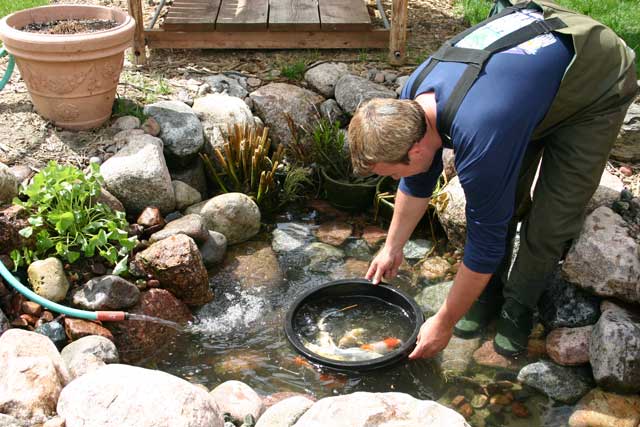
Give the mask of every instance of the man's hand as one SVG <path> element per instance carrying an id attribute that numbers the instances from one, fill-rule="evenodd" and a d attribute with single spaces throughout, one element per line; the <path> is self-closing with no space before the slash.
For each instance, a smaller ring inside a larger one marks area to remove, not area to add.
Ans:
<path id="1" fill-rule="evenodd" d="M 438 317 L 438 315 L 434 315 L 425 321 L 421 327 L 417 339 L 416 347 L 408 357 L 410 359 L 429 358 L 434 356 L 445 348 L 449 342 L 452 336 L 453 328 L 449 326 Z"/>
<path id="2" fill-rule="evenodd" d="M 404 259 L 402 249 L 397 250 L 391 249 L 386 245 L 383 248 L 373 260 L 370 265 L 365 277 L 367 280 L 371 280 L 373 284 L 379 284 L 383 277 L 390 280 L 397 275 L 398 270 Z"/>

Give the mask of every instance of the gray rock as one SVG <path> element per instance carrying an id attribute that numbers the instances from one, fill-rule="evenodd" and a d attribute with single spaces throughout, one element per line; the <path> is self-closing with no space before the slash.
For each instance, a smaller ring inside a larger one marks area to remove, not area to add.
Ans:
<path id="1" fill-rule="evenodd" d="M 470 339 L 464 339 L 453 336 L 444 350 L 437 356 L 436 360 L 441 370 L 447 375 L 459 376 L 465 374 L 467 370 L 473 361 L 473 354 L 481 345 L 481 337 Z"/>
<path id="2" fill-rule="evenodd" d="M 64 326 L 60 322 L 53 320 L 55 321 L 48 322 L 36 328 L 34 332 L 41 334 L 47 337 L 60 349 L 67 342 L 67 338 Z"/>
<path id="3" fill-rule="evenodd" d="M 284 252 L 289 252 L 300 249 L 313 238 L 313 235 L 311 229 L 307 224 L 301 223 L 279 223 L 273 232 L 272 247 L 274 251 L 279 253 Z"/>
<path id="4" fill-rule="evenodd" d="M 403 249 L 403 253 L 404 257 L 408 260 L 415 260 L 424 258 L 429 251 L 433 246 L 432 242 L 424 239 L 417 239 L 415 240 L 409 240 L 405 245 Z"/>
<path id="5" fill-rule="evenodd" d="M 210 94 L 195 100 L 193 108 L 196 113 L 201 117 L 206 138 L 205 152 L 212 156 L 214 148 L 220 146 L 224 143 L 228 133 L 228 128 L 237 124 L 241 126 L 247 126 L 251 127 L 253 124 L 253 116 L 250 109 L 242 99 L 231 96 L 215 93 L 217 94 Z"/>
<path id="6" fill-rule="evenodd" d="M 198 157 L 183 168 L 170 170 L 170 174 L 172 181 L 180 181 L 199 191 L 203 199 L 208 195 L 207 184 L 207 180 L 203 161 Z"/>
<path id="7" fill-rule="evenodd" d="M 105 276 L 97 277 L 90 280 L 74 292 L 72 296 L 73 304 L 87 310 L 97 311 L 108 310 L 119 310 L 131 307 L 137 303 L 140 297 L 140 291 L 136 286 L 123 278 L 113 275 L 107 275 Z"/>
<path id="8" fill-rule="evenodd" d="M 124 365 L 111 364 L 77 378 L 62 391 L 57 407 L 58 414 L 66 420 L 66 427 L 109 427 L 117 425 L 123 427 L 147 427 L 170 426 L 195 427 L 223 427 L 222 414 L 215 402 L 206 391 L 186 381 L 163 372 Z"/>
<path id="9" fill-rule="evenodd" d="M 140 128 L 140 118 L 133 116 L 124 116 L 118 118 L 111 126 L 112 129 L 121 130 L 119 131 Z"/>
<path id="10" fill-rule="evenodd" d="M 454 427 L 469 427 L 461 415 L 450 409 L 433 401 L 425 400 L 419 400 L 407 394 L 394 392 L 381 393 L 357 392 L 350 394 L 324 398 L 314 403 L 300 418 L 293 427 L 327 426 L 338 427 L 372 427 L 405 426 Z"/>
<path id="11" fill-rule="evenodd" d="M 400 96 L 404 87 L 410 76 L 400 76 L 402 77 L 398 77 L 395 82 L 397 86 L 396 90 L 396 94 L 399 96 Z"/>
<path id="12" fill-rule="evenodd" d="M 342 63 L 322 63 L 309 69 L 305 74 L 305 80 L 309 83 L 312 88 L 327 98 L 334 98 L 335 87 L 339 79 L 348 73 L 348 68 L 346 64 Z"/>
<path id="13" fill-rule="evenodd" d="M 426 287 L 415 297 L 415 299 L 427 317 L 436 313 L 442 305 L 446 299 L 450 290 L 453 285 L 453 281 L 450 281 Z"/>
<path id="14" fill-rule="evenodd" d="M 603 312 L 598 322 L 593 329 L 590 342 L 589 355 L 594 377 L 599 386 L 604 389 L 624 393 L 640 393 L 640 366 L 638 362 L 640 358 L 640 315 L 636 313 L 613 304 L 608 304 L 608 309 Z"/>
<path id="15" fill-rule="evenodd" d="M 314 401 L 303 396 L 294 396 L 283 400 L 268 408 L 261 416 L 258 420 L 256 427 L 290 427 L 313 405 Z"/>
<path id="16" fill-rule="evenodd" d="M 542 295 L 538 305 L 538 311 L 540 316 L 540 320 L 547 329 L 551 330 L 559 328 L 572 328 L 592 325 L 596 323 L 600 315 L 599 298 L 588 293 L 573 284 L 563 280 L 558 269 L 549 280 L 548 287 Z"/>
<path id="17" fill-rule="evenodd" d="M 221 75 L 207 76 L 202 78 L 202 80 L 210 85 L 212 91 L 243 99 L 248 95 L 246 87 L 243 87 L 237 79 L 220 74 Z"/>
<path id="18" fill-rule="evenodd" d="M 149 243 L 154 243 L 164 239 L 173 235 L 184 234 L 192 238 L 198 243 L 205 243 L 209 238 L 209 234 L 202 216 L 195 214 L 189 214 L 170 222 L 161 230 L 151 235 L 149 239 Z"/>
<path id="19" fill-rule="evenodd" d="M 76 379 L 81 376 L 97 370 L 101 368 L 107 364 L 95 356 L 89 354 L 82 357 L 77 357 L 72 359 L 68 365 L 69 371 L 73 379 Z"/>
<path id="20" fill-rule="evenodd" d="M 521 369 L 518 375 L 518 380 L 529 386 L 533 387 L 553 399 L 561 402 L 571 404 L 576 402 L 593 388 L 591 379 L 587 370 L 580 368 L 563 367 L 546 360 L 543 360 L 526 366 Z"/>
<path id="21" fill-rule="evenodd" d="M 270 135 L 274 143 L 290 144 L 293 137 L 287 121 L 288 114 L 296 126 L 309 126 L 317 117 L 319 105 L 325 100 L 319 95 L 297 86 L 284 83 L 272 83 L 261 87 L 250 94 L 256 113 L 270 129 Z"/>
<path id="22" fill-rule="evenodd" d="M 128 130 L 123 130 L 119 132 L 113 136 L 113 141 L 116 146 L 121 146 L 127 144 L 133 137 L 137 136 L 144 135 L 144 131 L 141 129 L 126 129 Z"/>
<path id="23" fill-rule="evenodd" d="M 575 241 L 566 257 L 563 267 L 563 274 L 566 279 L 600 296 L 618 298 L 624 301 L 635 303 L 640 303 L 640 260 L 638 256 L 638 244 L 629 235 L 623 219 L 607 207 L 602 206 L 589 215 L 584 223 L 579 238 Z"/>
<path id="24" fill-rule="evenodd" d="M 190 96 L 188 91 L 184 89 L 180 89 L 182 90 L 179 90 L 176 96 L 176 100 L 185 104 L 189 106 L 193 106 L 194 102 L 193 98 Z"/>
<path id="25" fill-rule="evenodd" d="M 628 110 L 624 122 L 617 140 L 611 152 L 611 156 L 615 159 L 626 162 L 637 162 L 640 158 L 640 102 L 636 101 L 636 103 L 632 104 Z"/>
<path id="26" fill-rule="evenodd" d="M 223 413 L 229 413 L 235 422 L 242 422 L 246 415 L 250 415 L 257 419 L 262 412 L 263 408 L 262 398 L 248 385 L 239 381 L 227 381 L 215 387 L 209 394 L 214 399 Z"/>
<path id="27" fill-rule="evenodd" d="M 319 109 L 322 116 L 331 122 L 339 122 L 341 125 L 346 124 L 349 122 L 348 116 L 344 113 L 338 104 L 334 99 L 328 99 L 321 104 Z"/>
<path id="28" fill-rule="evenodd" d="M 384 86 L 370 81 L 366 79 L 356 76 L 347 74 L 340 78 L 336 85 L 335 92 L 335 99 L 343 110 L 348 114 L 353 115 L 360 104 L 365 101 L 375 98 L 396 98 L 395 92 L 390 90 Z"/>
<path id="29" fill-rule="evenodd" d="M 62 389 L 70 380 L 70 376 L 65 364 L 53 343 L 46 337 L 37 333 L 16 329 L 10 329 L 0 336 L 0 412 L 15 417 L 27 425 L 33 425 L 41 423 L 55 414 L 56 403 Z"/>
<path id="30" fill-rule="evenodd" d="M 1 309 L 0 310 L 0 335 L 10 328 L 10 322 L 9 320 Z"/>
<path id="31" fill-rule="evenodd" d="M 223 260 L 226 252 L 227 244 L 227 238 L 222 234 L 215 231 L 208 231 L 209 237 L 205 242 L 198 245 L 200 251 L 205 265 L 208 268 L 215 266 Z"/>
<path id="32" fill-rule="evenodd" d="M 9 169 L 16 178 L 20 184 L 27 184 L 29 179 L 35 175 L 35 172 L 29 165 L 18 164 L 13 166 L 9 167 Z"/>
<path id="33" fill-rule="evenodd" d="M 165 214 L 175 210 L 175 197 L 169 173 L 163 153 L 163 144 L 161 140 L 149 135 L 144 134 L 132 138 L 126 146 L 103 164 L 100 169 L 108 190 L 125 206 L 128 212 L 136 214 L 141 212 L 145 208 L 149 206 L 156 206 Z"/>
<path id="34" fill-rule="evenodd" d="M 621 179 L 605 170 L 602 175 L 599 185 L 586 207 L 585 212 L 590 213 L 598 207 L 603 206 L 611 207 L 612 204 L 620 198 L 620 192 L 624 189 L 624 185 Z"/>
<path id="35" fill-rule="evenodd" d="M 2 163 L 0 163 L 0 205 L 4 203 L 9 203 L 18 193 L 18 188 L 19 182 L 15 175 L 10 171 L 9 167 Z"/>
<path id="36" fill-rule="evenodd" d="M 64 271 L 62 262 L 56 258 L 51 257 L 46 259 L 35 261 L 29 265 L 27 272 L 28 272 L 29 281 L 35 293 L 49 300 L 56 302 L 60 302 L 65 298 L 70 286 Z"/>
<path id="37" fill-rule="evenodd" d="M 7 415 L 4 414 L 0 414 L 0 427 L 25 427 L 25 425 L 19 420 L 14 417 Z"/>
<path id="38" fill-rule="evenodd" d="M 172 181 L 176 202 L 176 209 L 181 210 L 193 205 L 202 201 L 202 197 L 200 192 L 187 184 L 180 181 Z"/>
<path id="39" fill-rule="evenodd" d="M 164 143 L 164 150 L 170 160 L 174 160 L 178 163 L 182 165 L 193 159 L 203 146 L 204 142 L 203 127 L 193 110 L 187 105 L 179 101 L 161 101 L 144 107 L 144 113 L 149 116 L 153 117 L 158 123 L 161 129 L 160 137 Z"/>
<path id="40" fill-rule="evenodd" d="M 449 242 L 456 247 L 463 247 L 466 240 L 466 198 L 458 177 L 456 176 L 449 182 L 443 190 L 447 194 L 448 200 L 446 206 L 442 211 L 438 211 L 438 217 L 447 235 Z"/>
<path id="41" fill-rule="evenodd" d="M 244 194 L 240 193 L 227 193 L 208 200 L 200 204 L 195 205 L 187 209 L 185 213 L 198 213 L 203 217 L 206 227 L 210 230 L 220 232 L 227 238 L 227 242 L 231 245 L 245 241 L 257 234 L 260 228 L 260 223 L 261 217 L 259 208 L 253 200 Z"/>
<path id="42" fill-rule="evenodd" d="M 115 344 L 110 340 L 104 337 L 95 335 L 89 335 L 72 342 L 63 348 L 60 355 L 67 365 L 70 365 L 73 360 L 77 358 L 82 358 L 88 355 L 95 357 L 105 363 L 119 363 L 119 356 Z"/>
<path id="43" fill-rule="evenodd" d="M 304 253 L 309 259 L 309 270 L 317 272 L 323 272 L 330 271 L 332 266 L 343 261 L 344 257 L 344 251 L 327 244 L 318 242 L 314 242 L 304 248 Z"/>
<path id="44" fill-rule="evenodd" d="M 371 252 L 368 245 L 365 240 L 360 239 L 356 239 L 348 242 L 344 249 L 346 257 L 356 258 L 354 259 L 369 261 L 371 258 Z"/>
<path id="45" fill-rule="evenodd" d="M 117 211 L 126 212 L 123 204 L 105 188 L 101 188 L 101 192 L 96 201 L 98 203 L 102 203 L 106 205 L 112 209 L 112 210 Z"/>

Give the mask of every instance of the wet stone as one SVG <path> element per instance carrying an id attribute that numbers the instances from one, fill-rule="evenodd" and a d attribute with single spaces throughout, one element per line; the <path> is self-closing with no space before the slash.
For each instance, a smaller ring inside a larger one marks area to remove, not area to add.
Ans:
<path id="1" fill-rule="evenodd" d="M 522 368 L 517 378 L 525 384 L 538 390 L 555 400 L 565 403 L 574 403 L 591 390 L 592 384 L 589 371 L 578 368 L 563 367 L 548 361 L 543 360 L 526 366 Z"/>
<path id="2" fill-rule="evenodd" d="M 35 329 L 35 333 L 36 332 L 48 337 L 56 346 L 60 350 L 66 344 L 67 340 L 67 336 L 64 327 L 57 321 L 50 321 L 52 322 L 45 323 Z"/>
<path id="3" fill-rule="evenodd" d="M 292 223 L 281 223 L 277 224 L 277 228 L 273 231 L 272 247 L 274 251 L 280 253 L 294 251 L 302 248 L 308 241 L 312 239 L 312 235 L 311 228 L 308 224 L 291 222 Z"/>
<path id="4" fill-rule="evenodd" d="M 319 228 L 316 231 L 316 235 L 321 242 L 337 247 L 342 245 L 352 233 L 352 227 L 350 224 L 339 222 L 329 222 L 321 224 Z"/>
<path id="5" fill-rule="evenodd" d="M 424 280 L 428 282 L 438 281 L 443 279 L 447 273 L 451 268 L 451 264 L 445 259 L 441 257 L 437 256 L 435 257 L 431 257 L 425 260 L 420 269 L 420 277 Z"/>
<path id="6" fill-rule="evenodd" d="M 479 348 L 482 338 L 464 339 L 453 336 L 446 347 L 436 359 L 441 369 L 445 372 L 455 375 L 460 375 L 465 373 L 473 361 L 473 354 L 475 350 Z"/>
<path id="7" fill-rule="evenodd" d="M 600 315 L 599 303 L 600 299 L 584 291 L 575 285 L 563 280 L 560 276 L 560 272 L 556 271 L 551 279 L 547 289 L 542 296 L 538 306 L 541 321 L 547 329 L 570 328 L 592 325 L 596 323 Z"/>
<path id="8" fill-rule="evenodd" d="M 445 301 L 450 290 L 453 285 L 453 281 L 449 281 L 425 287 L 415 298 L 416 301 L 422 309 L 426 316 L 430 316 L 436 313 Z"/>
<path id="9" fill-rule="evenodd" d="M 314 242 L 305 248 L 304 251 L 310 260 L 309 267 L 310 270 L 318 272 L 324 272 L 329 270 L 337 263 L 342 261 L 344 257 L 344 252 L 341 250 L 330 245 L 318 242 Z"/>
<path id="10" fill-rule="evenodd" d="M 530 413 L 528 409 L 523 403 L 519 402 L 513 402 L 511 405 L 511 411 L 516 417 L 521 418 L 526 418 L 530 417 Z"/>
<path id="11" fill-rule="evenodd" d="M 386 231 L 379 227 L 375 226 L 366 226 L 363 231 L 362 237 L 372 249 L 375 249 L 386 240 L 387 235 Z"/>
<path id="12" fill-rule="evenodd" d="M 345 254 L 348 257 L 354 258 L 360 260 L 364 260 L 369 261 L 371 258 L 371 253 L 369 247 L 365 241 L 361 239 L 357 239 L 347 242 L 344 248 Z"/>
<path id="13" fill-rule="evenodd" d="M 473 353 L 473 359 L 478 365 L 496 368 L 504 368 L 513 369 L 517 366 L 514 360 L 505 357 L 495 352 L 492 341 L 490 340 L 484 343 L 480 348 Z"/>
<path id="14" fill-rule="evenodd" d="M 206 267 L 210 268 L 220 263 L 224 258 L 227 247 L 227 240 L 224 235 L 215 231 L 208 231 L 209 237 L 206 242 L 199 245 L 199 249 L 202 256 L 203 262 Z"/>
<path id="15" fill-rule="evenodd" d="M 74 341 L 86 336 L 95 335 L 102 336 L 114 342 L 114 337 L 110 331 L 104 327 L 99 325 L 96 323 L 80 319 L 65 318 L 64 322 L 65 326 L 65 331 L 70 340 Z"/>
<path id="16" fill-rule="evenodd" d="M 474 395 L 470 403 L 473 408 L 476 409 L 481 409 L 487 406 L 489 400 L 488 396 L 487 396 L 483 394 L 477 394 L 475 395 Z"/>
<path id="17" fill-rule="evenodd" d="M 408 260 L 416 260 L 424 258 L 431 249 L 433 245 L 430 241 L 423 239 L 418 239 L 414 240 L 410 240 L 404 245 L 403 251 L 404 257 Z"/>

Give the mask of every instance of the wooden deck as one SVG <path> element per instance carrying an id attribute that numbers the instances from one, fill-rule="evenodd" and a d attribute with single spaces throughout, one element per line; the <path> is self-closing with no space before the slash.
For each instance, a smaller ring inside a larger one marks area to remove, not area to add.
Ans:
<path id="1" fill-rule="evenodd" d="M 393 0 L 392 30 L 375 27 L 372 23 L 364 0 L 174 0 L 159 28 L 145 30 L 143 26 L 141 0 L 128 0 L 130 14 L 135 18 L 137 23 L 134 48 L 137 63 L 145 63 L 145 47 L 158 48 L 266 49 L 284 49 L 307 48 L 329 49 L 342 48 L 389 48 L 391 63 L 404 59 L 407 0 Z"/>

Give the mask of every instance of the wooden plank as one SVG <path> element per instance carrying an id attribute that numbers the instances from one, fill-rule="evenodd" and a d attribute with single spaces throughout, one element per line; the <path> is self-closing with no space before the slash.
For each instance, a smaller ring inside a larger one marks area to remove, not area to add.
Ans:
<path id="1" fill-rule="evenodd" d="M 406 41 L 407 37 L 406 33 L 407 23 L 407 18 L 408 0 L 393 0 L 392 5 L 391 28 L 389 50 L 389 62 L 393 65 L 401 65 L 404 63 L 406 55 Z"/>
<path id="2" fill-rule="evenodd" d="M 371 22 L 364 0 L 319 0 L 319 7 L 321 27 L 323 31 L 365 31 L 371 28 Z"/>
<path id="3" fill-rule="evenodd" d="M 216 22 L 216 29 L 222 31 L 254 31 L 260 29 L 266 29 L 267 24 L 269 0 L 222 0 L 219 13 Z"/>
<path id="4" fill-rule="evenodd" d="M 285 32 L 273 31 L 245 32 L 225 32 L 221 31 L 209 32 L 177 32 L 157 30 L 145 31 L 148 46 L 152 48 L 177 48 L 188 49 L 192 48 L 205 49 L 293 49 L 297 48 L 312 49 L 348 49 L 371 48 L 387 49 L 389 41 L 389 31 L 376 29 L 368 31 L 330 32 L 321 31 L 313 32 Z"/>
<path id="5" fill-rule="evenodd" d="M 318 0 L 269 0 L 269 19 L 268 26 L 271 31 L 315 31 L 320 30 L 320 22 L 318 6 Z"/>
<path id="6" fill-rule="evenodd" d="M 128 0 L 128 10 L 129 14 L 135 21 L 135 27 L 133 44 L 134 62 L 138 65 L 142 65 L 146 64 L 146 49 L 144 35 L 144 25 L 141 0 Z"/>
<path id="7" fill-rule="evenodd" d="M 177 0 L 169 10 L 162 24 L 162 28 L 169 31 L 211 31 L 215 30 L 215 23 L 218 13 L 220 5 L 220 0 Z"/>

